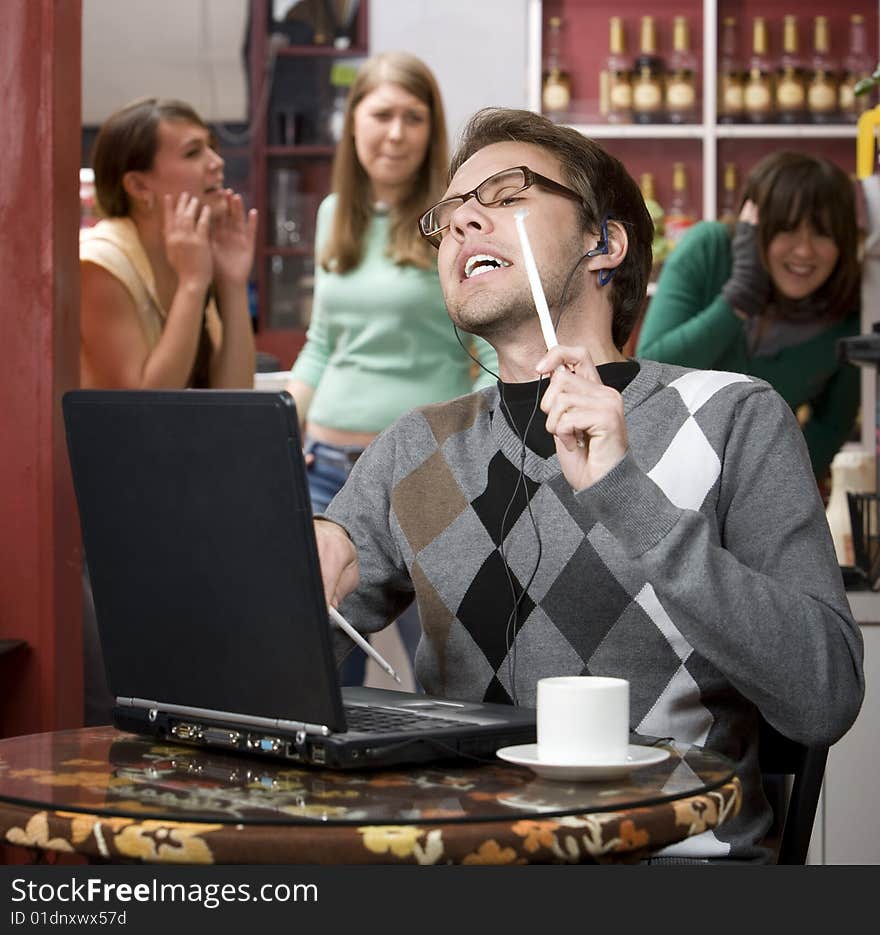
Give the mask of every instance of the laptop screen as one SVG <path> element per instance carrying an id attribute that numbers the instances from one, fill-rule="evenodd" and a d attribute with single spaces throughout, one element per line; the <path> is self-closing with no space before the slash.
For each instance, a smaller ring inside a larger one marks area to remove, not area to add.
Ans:
<path id="1" fill-rule="evenodd" d="M 68 446 L 98 624 L 110 689 L 118 697 L 321 724 L 340 731 L 345 725 L 312 526 L 312 517 L 294 403 L 286 392 L 199 390 L 163 391 L 108 391 L 74 390 L 62 399 Z"/>

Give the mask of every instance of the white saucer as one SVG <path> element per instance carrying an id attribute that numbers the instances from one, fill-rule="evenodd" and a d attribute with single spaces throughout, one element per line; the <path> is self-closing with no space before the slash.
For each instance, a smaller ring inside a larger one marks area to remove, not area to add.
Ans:
<path id="1" fill-rule="evenodd" d="M 629 745 L 626 760 L 622 762 L 598 764 L 574 764 L 552 763 L 540 760 L 537 753 L 537 744 L 526 744 L 502 748 L 496 751 L 498 757 L 512 763 L 528 767 L 543 778 L 552 780 L 591 781 L 614 779 L 627 775 L 630 771 L 661 762 L 670 756 L 669 751 L 661 748 L 636 745 Z"/>

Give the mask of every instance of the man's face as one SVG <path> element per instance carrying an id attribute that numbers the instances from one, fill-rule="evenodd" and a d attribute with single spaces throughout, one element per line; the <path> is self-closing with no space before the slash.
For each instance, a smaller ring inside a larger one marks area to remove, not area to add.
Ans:
<path id="1" fill-rule="evenodd" d="M 513 215 L 521 207 L 529 209 L 525 225 L 551 314 L 557 311 L 565 279 L 586 249 L 575 201 L 534 185 L 500 205 L 486 208 L 472 197 L 456 210 L 439 246 L 438 267 L 446 303 L 452 320 L 464 330 L 489 338 L 502 325 L 505 331 L 525 322 L 539 326 Z M 504 142 L 489 145 L 469 158 L 456 173 L 443 197 L 467 193 L 496 172 L 522 165 L 565 185 L 559 162 L 538 145 Z M 583 278 L 575 277 L 566 300 L 577 298 Z"/>

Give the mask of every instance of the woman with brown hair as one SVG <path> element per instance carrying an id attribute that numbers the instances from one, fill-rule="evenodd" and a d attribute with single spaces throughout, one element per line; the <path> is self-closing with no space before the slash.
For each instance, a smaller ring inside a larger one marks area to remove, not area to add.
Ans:
<path id="1" fill-rule="evenodd" d="M 81 290 L 81 385 L 93 388 L 253 387 L 255 343 L 247 303 L 247 283 L 253 259 L 257 211 L 245 212 L 241 197 L 223 186 L 223 160 L 214 150 L 210 130 L 190 106 L 180 101 L 143 98 L 126 105 L 107 119 L 96 138 L 93 159 L 97 199 L 104 220 L 80 234 Z"/>
<path id="2" fill-rule="evenodd" d="M 441 96 L 434 76 L 420 59 L 400 51 L 374 55 L 360 70 L 348 96 L 342 135 L 333 164 L 333 191 L 319 207 L 316 234 L 316 280 L 312 317 L 305 344 L 292 369 L 289 387 L 304 425 L 313 510 L 321 514 L 344 483 L 355 459 L 378 434 L 410 408 L 460 396 L 495 379 L 484 373 L 474 379 L 471 359 L 457 341 L 440 288 L 434 252 L 419 234 L 418 217 L 443 194 L 448 163 L 447 136 Z M 475 347 L 481 363 L 494 371 L 498 361 L 490 346 L 481 341 Z M 350 685 L 362 681 L 362 656 L 346 667 L 342 680 Z M 410 652 L 418 634 L 414 624 L 403 623 L 400 631 Z"/>
<path id="3" fill-rule="evenodd" d="M 840 338 L 860 333 L 860 267 L 854 189 L 848 175 L 831 161 L 804 153 L 781 150 L 762 159 L 748 175 L 740 217 L 734 229 L 720 222 L 701 222 L 688 232 L 666 262 L 638 340 L 638 356 L 691 367 L 739 372 L 762 378 L 773 386 L 795 411 L 806 405 L 803 429 L 816 478 L 823 480 L 834 456 L 851 433 L 859 406 L 859 373 L 853 365 L 839 362 L 836 346 Z"/>
<path id="4" fill-rule="evenodd" d="M 81 301 L 81 387 L 100 389 L 178 389 L 188 387 L 253 387 L 255 365 L 254 341 L 247 300 L 247 283 L 253 259 L 257 211 L 245 212 L 241 197 L 223 186 L 223 160 L 214 150 L 209 129 L 190 106 L 180 101 L 140 98 L 108 117 L 97 135 L 93 155 L 97 199 L 103 220 L 80 233 Z M 87 567 L 83 564 L 85 724 L 103 724 L 109 721 L 114 699 L 106 684 Z"/>

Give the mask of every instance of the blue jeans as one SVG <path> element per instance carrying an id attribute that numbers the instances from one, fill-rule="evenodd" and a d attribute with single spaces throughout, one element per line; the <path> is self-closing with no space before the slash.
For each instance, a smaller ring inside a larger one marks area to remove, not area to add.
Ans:
<path id="1" fill-rule="evenodd" d="M 304 443 L 305 453 L 313 455 L 314 459 L 307 470 L 313 514 L 323 513 L 344 484 L 356 459 L 363 450 L 362 448 L 333 446 L 318 442 L 306 436 Z M 421 635 L 421 627 L 417 607 L 414 602 L 397 620 L 400 636 L 412 665 Z M 340 673 L 340 685 L 363 685 L 366 666 L 366 654 L 356 645 L 344 660 Z"/>

